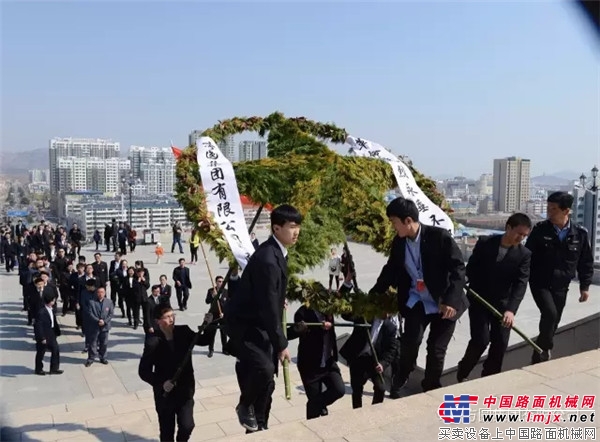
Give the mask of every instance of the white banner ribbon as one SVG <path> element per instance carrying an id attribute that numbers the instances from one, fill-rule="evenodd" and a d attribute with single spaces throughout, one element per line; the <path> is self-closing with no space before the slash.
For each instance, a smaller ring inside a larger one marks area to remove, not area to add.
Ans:
<path id="1" fill-rule="evenodd" d="M 209 137 L 201 137 L 196 141 L 197 151 L 197 160 L 203 187 L 206 194 L 207 210 L 211 212 L 217 224 L 222 230 L 236 260 L 243 271 L 254 250 L 249 234 L 238 189 L 234 171 L 232 164 L 222 153 L 213 139 Z"/>
<path id="2" fill-rule="evenodd" d="M 346 142 L 351 146 L 349 154 L 356 156 L 380 159 L 386 162 L 391 166 L 396 179 L 401 196 L 407 199 L 414 201 L 419 211 L 419 220 L 422 224 L 444 228 L 454 235 L 454 227 L 453 223 L 447 214 L 430 200 L 418 186 L 409 167 L 399 160 L 395 155 L 379 144 L 359 138 L 348 136 Z"/>

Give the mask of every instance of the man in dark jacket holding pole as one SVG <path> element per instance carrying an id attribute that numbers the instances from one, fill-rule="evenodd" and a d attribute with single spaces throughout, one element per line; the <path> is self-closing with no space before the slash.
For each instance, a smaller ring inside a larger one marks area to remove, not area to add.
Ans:
<path id="1" fill-rule="evenodd" d="M 191 359 L 187 360 L 176 383 L 171 382 L 179 366 L 183 362 L 196 335 L 187 325 L 175 326 L 175 313 L 169 305 L 161 304 L 154 311 L 154 318 L 158 327 L 154 334 L 147 336 L 138 371 L 140 378 L 152 386 L 154 393 L 155 406 L 158 416 L 160 432 L 160 441 L 166 442 L 175 441 L 188 441 L 195 426 L 193 415 L 195 384 L 194 373 Z M 209 334 L 203 332 L 198 338 L 196 345 L 205 346 L 209 344 Z M 204 322 L 210 324 L 213 316 L 209 313 L 204 317 Z M 175 424 L 176 420 L 178 424 L 177 438 L 175 440 Z"/>

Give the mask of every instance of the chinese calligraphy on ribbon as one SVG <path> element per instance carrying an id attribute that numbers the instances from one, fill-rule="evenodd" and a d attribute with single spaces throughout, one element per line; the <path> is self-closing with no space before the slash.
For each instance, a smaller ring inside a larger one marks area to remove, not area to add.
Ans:
<path id="1" fill-rule="evenodd" d="M 242 205 L 232 164 L 222 153 L 215 142 L 209 137 L 201 137 L 196 141 L 197 149 L 197 160 L 203 187 L 205 191 L 207 208 L 212 214 L 215 221 L 222 230 L 236 260 L 243 271 L 254 250 L 247 228 Z"/>
<path id="2" fill-rule="evenodd" d="M 419 211 L 419 221 L 425 225 L 436 226 L 449 230 L 452 235 L 454 232 L 454 227 L 452 222 L 448 215 L 431 201 L 418 186 L 409 167 L 401 161 L 392 153 L 379 144 L 366 140 L 349 136 L 345 141 L 351 146 L 349 153 L 351 155 L 379 159 L 385 161 L 391 166 L 397 182 L 400 193 L 404 198 L 414 201 Z"/>

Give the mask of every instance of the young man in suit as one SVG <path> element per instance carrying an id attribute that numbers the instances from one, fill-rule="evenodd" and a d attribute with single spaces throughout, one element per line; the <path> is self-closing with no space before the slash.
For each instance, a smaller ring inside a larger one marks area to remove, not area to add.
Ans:
<path id="1" fill-rule="evenodd" d="M 106 287 L 109 280 L 109 271 L 108 266 L 106 262 L 102 261 L 102 254 L 98 252 L 94 254 L 95 262 L 92 264 L 94 277 L 97 280 L 100 287 Z"/>
<path id="2" fill-rule="evenodd" d="M 236 409 L 240 424 L 249 431 L 259 431 L 258 420 L 263 420 L 272 394 L 276 369 L 278 361 L 290 360 L 287 340 L 283 332 L 282 317 L 287 286 L 287 248 L 296 243 L 299 234 L 302 217 L 298 210 L 289 205 L 281 205 L 271 212 L 271 227 L 273 235 L 266 241 L 262 243 L 250 258 L 241 278 L 239 289 L 227 304 L 224 315 L 228 334 L 232 341 L 233 354 L 240 360 L 240 370 L 246 374 L 242 384 L 240 402 Z"/>
<path id="3" fill-rule="evenodd" d="M 457 378 L 458 382 L 465 381 L 489 344 L 491 348 L 483 365 L 482 376 L 487 376 L 501 372 L 503 359 L 508 344 L 510 331 L 519 306 L 525 294 L 529 278 L 531 253 L 522 243 L 531 230 L 531 221 L 528 216 L 522 213 L 515 213 L 508 218 L 504 234 L 480 238 L 476 244 L 467 266 L 466 271 L 470 287 L 503 314 L 502 323 L 488 310 L 475 299 L 470 297 L 469 317 L 471 338 L 464 355 L 458 365 Z"/>
<path id="4" fill-rule="evenodd" d="M 113 304 L 117 305 L 117 297 L 119 285 L 120 281 L 118 271 L 120 267 L 121 256 L 120 253 L 115 253 L 114 259 L 110 261 L 108 269 L 108 276 L 110 283 L 110 291 L 111 289 L 110 297 L 113 302 Z"/>
<path id="5" fill-rule="evenodd" d="M 180 257 L 179 261 L 179 266 L 174 269 L 172 277 L 175 283 L 176 293 L 179 309 L 181 311 L 187 310 L 187 304 L 189 296 L 189 291 L 192 287 L 189 270 L 185 265 L 185 259 Z"/>
<path id="6" fill-rule="evenodd" d="M 398 288 L 399 311 L 404 319 L 404 329 L 401 341 L 399 369 L 392 388 L 390 397 L 397 398 L 401 395 L 400 391 L 415 367 L 419 349 L 426 327 L 430 327 L 427 343 L 427 359 L 424 378 L 421 384 L 424 391 L 441 387 L 440 379 L 442 374 L 447 347 L 455 329 L 456 321 L 468 307 L 469 303 L 464 292 L 465 274 L 465 266 L 461 252 L 449 232 L 443 229 L 424 225 L 419 222 L 419 210 L 413 201 L 400 197 L 389 203 L 386 213 L 397 235 L 393 241 L 389 258 L 372 290 L 377 293 L 384 293 L 390 286 Z"/>
<path id="7" fill-rule="evenodd" d="M 541 314 L 539 325 L 539 335 L 536 341 L 537 345 L 544 351 L 540 354 L 534 351 L 531 358 L 533 364 L 550 360 L 553 347 L 553 338 L 560 322 L 565 305 L 570 283 L 577 273 L 579 283 L 579 302 L 586 302 L 589 297 L 589 291 L 594 271 L 594 259 L 592 249 L 589 238 L 587 230 L 570 219 L 570 211 L 574 201 L 573 196 L 565 192 L 555 192 L 547 198 L 547 220 L 537 223 L 528 238 L 525 246 L 532 251 L 530 274 L 530 286 L 532 295 Z"/>
<path id="8" fill-rule="evenodd" d="M 143 322 L 143 326 L 145 333 L 151 335 L 156 331 L 156 326 L 154 318 L 154 313 L 157 308 L 162 304 L 162 300 L 160 294 L 160 285 L 153 285 L 151 289 L 151 293 L 144 304 L 145 309 L 144 314 Z"/>
<path id="9" fill-rule="evenodd" d="M 380 318 L 374 318 L 369 327 L 355 327 L 350 337 L 340 350 L 340 354 L 348 363 L 350 374 L 350 381 L 352 389 L 352 400 L 353 408 L 361 408 L 364 385 L 369 378 L 373 382 L 374 392 L 372 404 L 383 403 L 386 389 L 386 379 L 388 385 L 392 375 L 392 364 L 396 357 L 397 351 L 396 326 L 386 315 Z M 344 316 L 345 320 L 351 320 L 357 324 L 369 324 L 362 318 L 351 318 Z M 379 363 L 375 364 L 374 356 L 369 343 L 369 330 L 375 352 Z"/>
<path id="10" fill-rule="evenodd" d="M 224 289 L 221 293 L 221 295 L 218 300 L 216 297 L 222 285 L 224 280 L 222 276 L 217 276 L 215 279 L 215 287 L 208 289 L 205 302 L 210 305 L 209 311 L 215 319 L 215 324 L 218 324 L 223 316 L 223 308 L 224 302 L 228 297 L 227 289 Z M 214 346 L 217 330 L 218 329 L 214 328 L 209 331 L 211 335 L 207 357 L 211 358 L 214 353 Z M 219 328 L 220 337 L 222 346 L 222 350 L 224 354 L 228 353 L 226 345 L 227 345 L 227 336 L 224 328 Z"/>
<path id="11" fill-rule="evenodd" d="M 336 335 L 332 316 L 326 315 L 302 305 L 294 315 L 294 333 L 288 333 L 288 339 L 293 339 L 297 333 L 299 340 L 297 365 L 307 397 L 306 414 L 307 420 L 323 416 L 328 414 L 327 407 L 345 395 L 345 386 L 337 363 L 338 357 Z M 323 327 L 307 327 L 304 323 L 318 323 L 322 323 Z M 326 391 L 321 391 L 324 384 Z"/>
<path id="12" fill-rule="evenodd" d="M 153 387 L 155 404 L 158 417 L 161 441 L 188 441 L 195 426 L 193 414 L 195 386 L 194 373 L 191 359 L 187 360 L 176 384 L 172 382 L 173 377 L 186 356 L 189 348 L 196 336 L 195 332 L 186 325 L 175 326 L 175 314 L 170 306 L 162 304 L 155 309 L 153 318 L 158 326 L 153 335 L 148 335 L 145 341 L 143 353 L 139 364 L 138 373 L 141 379 Z M 208 345 L 208 336 L 205 332 L 198 337 L 196 345 L 203 346 Z M 204 316 L 204 321 L 208 323 L 213 322 L 210 313 Z M 175 438 L 175 426 L 176 420 L 178 427 L 177 438 Z"/>
<path id="13" fill-rule="evenodd" d="M 59 375 L 64 372 L 60 368 L 60 356 L 58 343 L 56 338 L 61 334 L 59 325 L 56 318 L 53 307 L 56 300 L 51 294 L 45 294 L 43 297 L 44 306 L 39 309 L 37 313 L 34 328 L 34 332 L 36 343 L 35 372 L 38 375 L 45 375 L 43 368 L 43 361 L 44 355 L 47 350 L 51 350 L 50 374 L 55 374 Z M 39 278 L 35 284 L 41 292 L 43 281 Z"/>

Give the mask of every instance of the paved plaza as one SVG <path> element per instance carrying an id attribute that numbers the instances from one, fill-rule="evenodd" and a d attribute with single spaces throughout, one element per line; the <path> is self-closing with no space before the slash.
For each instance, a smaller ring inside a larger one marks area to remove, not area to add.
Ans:
<path id="1" fill-rule="evenodd" d="M 95 364 L 88 368 L 84 368 L 83 339 L 76 329 L 73 314 L 58 318 L 62 326 L 62 335 L 59 339 L 63 375 L 41 377 L 33 374 L 35 347 L 32 328 L 27 326 L 26 314 L 21 311 L 21 287 L 16 273 L 8 274 L 0 269 L 0 382 L 2 418 L 9 431 L 2 435 L 2 440 L 10 440 L 6 434 L 10 433 L 12 440 L 61 441 L 91 441 L 156 440 L 158 429 L 151 388 L 138 378 L 137 369 L 143 346 L 144 335 L 142 327 L 135 331 L 127 325 L 127 320 L 115 317 L 109 339 L 108 365 Z M 193 440 L 206 440 L 242 434 L 234 409 L 240 395 L 234 374 L 234 359 L 221 353 L 220 342 L 217 335 L 214 358 L 207 358 L 207 348 L 197 348 L 193 358 L 197 383 L 195 414 L 196 422 Z M 291 372 L 294 387 L 292 401 L 284 400 L 282 379 L 277 381 L 270 427 L 274 428 L 280 423 L 302 421 L 305 415 L 305 400 L 297 370 L 292 363 Z M 198 327 L 208 306 L 203 302 L 210 282 L 201 254 L 199 264 L 190 267 L 193 287 L 187 312 L 177 312 L 177 323 Z M 162 240 L 167 252 L 160 265 L 156 265 L 152 246 L 138 246 L 135 253 L 126 255 L 129 262 L 142 259 L 150 272 L 152 284 L 164 273 L 171 280 L 172 271 L 181 255 L 170 251 L 170 242 Z M 367 246 L 351 244 L 356 263 L 359 286 L 369 288 L 374 282 L 385 260 Z M 600 291 L 593 285 L 590 303 L 578 304 L 577 285 L 572 286 L 562 324 L 576 320 L 600 310 Z M 461 321 L 449 348 L 446 367 L 454 366 L 461 357 L 469 338 L 468 321 L 466 315 Z M 518 324 L 528 335 L 535 336 L 539 313 L 528 292 L 517 317 Z M 210 254 L 209 261 L 214 275 L 227 273 L 227 267 Z M 312 270 L 306 277 L 327 281 L 327 266 Z M 346 396 L 332 407 L 332 411 L 350 409 L 350 395 Z M 94 251 L 87 246 L 82 252 L 91 262 Z M 349 392 L 349 378 L 347 368 L 341 368 Z M 424 366 L 425 353 L 423 347 L 419 357 L 419 365 Z M 292 317 L 299 305 L 290 305 L 288 317 Z M 291 341 L 290 350 L 295 357 L 297 341 Z M 513 332 L 510 343 L 520 342 L 520 337 Z M 267 231 L 260 231 L 257 236 L 262 240 L 266 239 Z M 104 253 L 104 260 L 109 261 L 113 256 Z M 190 258 L 186 243 L 185 258 Z M 44 365 L 48 370 L 49 354 Z M 339 329 L 338 336 L 348 330 Z"/>

